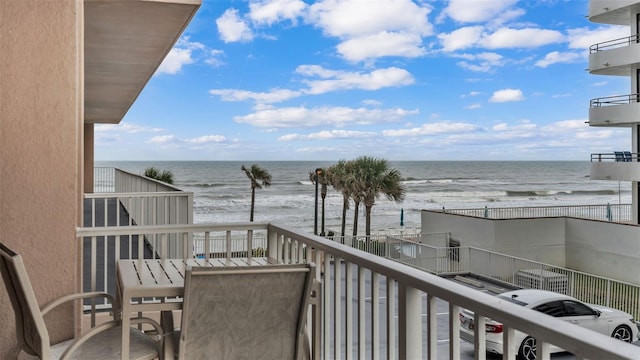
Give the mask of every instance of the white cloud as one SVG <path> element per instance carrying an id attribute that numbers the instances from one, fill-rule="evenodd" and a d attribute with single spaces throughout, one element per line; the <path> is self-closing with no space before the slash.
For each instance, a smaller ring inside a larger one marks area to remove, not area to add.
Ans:
<path id="1" fill-rule="evenodd" d="M 534 28 L 517 29 L 507 28 L 502 28 L 493 33 L 483 37 L 481 41 L 482 46 L 492 49 L 509 48 L 533 48 L 545 45 L 563 42 L 565 39 L 563 35 L 559 31 Z"/>
<path id="2" fill-rule="evenodd" d="M 505 19 L 521 15 L 522 11 L 514 11 L 510 8 L 517 3 L 517 0 L 483 1 L 455 0 L 450 0 L 447 7 L 442 14 L 448 16 L 456 21 L 469 23 L 474 22 L 476 23 L 494 20 L 499 17 Z"/>
<path id="3" fill-rule="evenodd" d="M 297 127 L 334 126 L 341 127 L 349 124 L 364 125 L 387 122 L 395 122 L 407 116 L 417 114 L 418 110 L 406 110 L 398 108 L 394 109 L 375 109 L 340 107 L 320 107 L 316 108 L 294 107 L 287 107 L 285 108 L 273 108 L 260 110 L 248 115 L 234 117 L 234 120 L 239 123 L 247 123 L 257 127 L 268 128 L 286 128 Z"/>
<path id="4" fill-rule="evenodd" d="M 351 89 L 374 90 L 389 87 L 396 87 L 409 85 L 414 83 L 414 77 L 406 70 L 394 67 L 383 69 L 378 69 L 368 73 L 350 72 L 329 70 L 317 65 L 301 65 L 296 69 L 296 73 L 310 77 L 317 76 L 323 80 L 304 80 L 302 81 L 310 87 L 303 91 L 308 94 L 320 94 L 333 91 Z"/>
<path id="5" fill-rule="evenodd" d="M 205 135 L 207 136 L 196 137 L 198 138 L 189 139 L 185 140 L 185 142 L 195 144 L 217 143 L 226 141 L 226 137 L 225 137 L 221 135 Z"/>
<path id="6" fill-rule="evenodd" d="M 489 101 L 491 102 L 498 103 L 507 102 L 520 101 L 524 99 L 522 91 L 518 89 L 505 89 L 501 90 L 495 91 Z"/>
<path id="7" fill-rule="evenodd" d="M 254 92 L 245 90 L 233 89 L 213 89 L 208 91 L 212 95 L 216 95 L 220 96 L 222 100 L 232 102 L 251 100 L 261 104 L 267 104 L 281 102 L 300 96 L 301 92 L 285 89 L 273 89 L 268 92 Z"/>
<path id="8" fill-rule="evenodd" d="M 182 70 L 183 66 L 191 64 L 196 61 L 194 52 L 199 51 L 203 51 L 207 48 L 204 44 L 197 42 L 193 42 L 189 41 L 189 37 L 184 37 L 179 39 L 176 45 L 172 48 L 163 61 L 157 71 L 157 73 L 170 74 L 177 74 Z"/>
<path id="9" fill-rule="evenodd" d="M 530 138 L 536 135 L 538 129 L 537 125 L 527 120 L 524 120 L 519 123 L 515 125 L 511 125 L 506 123 L 501 123 L 493 126 L 492 130 L 496 132 L 496 138 L 503 139 L 526 138 Z"/>
<path id="10" fill-rule="evenodd" d="M 411 58 L 419 57 L 423 55 L 427 52 L 422 46 L 422 40 L 420 36 L 415 34 L 403 32 L 382 32 L 375 34 L 352 38 L 341 43 L 337 46 L 337 50 L 347 61 L 356 62 L 388 56 L 397 56 Z"/>
<path id="11" fill-rule="evenodd" d="M 454 57 L 460 57 L 469 61 L 465 61 L 461 61 L 457 63 L 459 66 L 468 70 L 479 72 L 490 72 L 496 67 L 504 66 L 505 62 L 503 56 L 496 53 L 490 52 L 485 52 L 478 54 L 468 54 L 454 55 Z M 475 63 L 469 62 L 472 61 Z"/>
<path id="12" fill-rule="evenodd" d="M 205 60 L 205 63 L 214 67 L 218 67 L 224 64 L 224 63 L 221 58 L 225 55 L 224 52 L 225 51 L 212 49 L 213 50 L 209 50 L 207 57 Z"/>
<path id="13" fill-rule="evenodd" d="M 478 96 L 482 94 L 482 92 L 478 91 L 471 91 L 467 94 L 464 94 L 460 95 L 460 98 L 474 97 Z"/>
<path id="14" fill-rule="evenodd" d="M 547 54 L 544 59 L 540 60 L 535 63 L 535 66 L 544 68 L 550 65 L 558 63 L 573 63 L 581 60 L 584 58 L 581 54 L 573 52 L 564 52 L 554 51 Z"/>
<path id="15" fill-rule="evenodd" d="M 308 18 L 313 24 L 321 28 L 328 35 L 340 38 L 349 38 L 375 34 L 386 31 L 393 32 L 407 32 L 425 36 L 431 35 L 433 31 L 432 25 L 428 22 L 427 16 L 432 10 L 425 5 L 421 6 L 409 0 L 377 0 L 374 7 L 370 2 L 359 0 L 326 0 L 317 2 L 310 6 Z"/>
<path id="16" fill-rule="evenodd" d="M 246 42 L 252 40 L 254 36 L 251 30 L 245 22 L 240 18 L 236 9 L 227 9 L 222 16 L 215 20 L 216 22 L 221 39 L 225 42 Z"/>
<path id="17" fill-rule="evenodd" d="M 157 71 L 158 73 L 173 74 L 179 73 L 183 65 L 187 65 L 195 62 L 191 56 L 192 50 L 188 49 L 173 48 L 169 53 L 160 66 Z"/>
<path id="18" fill-rule="evenodd" d="M 319 79 L 301 80 L 309 88 L 299 90 L 279 89 L 273 89 L 268 92 L 257 92 L 235 89 L 215 89 L 209 90 L 209 94 L 219 96 L 225 101 L 241 101 L 252 100 L 259 104 L 270 104 L 285 101 L 305 94 L 316 95 L 334 91 L 356 89 L 366 90 L 370 91 L 388 87 L 397 87 L 413 84 L 415 80 L 411 74 L 403 69 L 393 67 L 384 69 L 379 69 L 366 73 L 340 71 L 327 69 L 317 65 L 300 65 L 294 72 L 309 78 L 321 78 Z"/>
<path id="19" fill-rule="evenodd" d="M 176 138 L 174 135 L 164 135 L 160 136 L 153 137 L 146 143 L 156 144 L 160 144 L 172 142 L 177 139 Z"/>
<path id="20" fill-rule="evenodd" d="M 448 133 L 455 133 L 476 131 L 480 129 L 477 125 L 466 123 L 442 122 L 436 123 L 424 124 L 420 127 L 408 129 L 386 130 L 382 132 L 384 136 L 396 137 L 411 136 L 419 136 L 434 135 Z"/>
<path id="21" fill-rule="evenodd" d="M 423 55 L 426 51 L 422 46 L 422 37 L 428 36 L 433 33 L 433 26 L 428 21 L 427 15 L 431 12 L 431 8 L 425 4 L 419 5 L 409 0 L 377 0 L 374 7 L 370 2 L 358 0 L 326 0 L 317 2 L 310 6 L 307 21 L 322 29 L 326 35 L 338 38 L 342 41 L 337 47 L 337 52 L 350 61 L 364 61 L 385 56 L 392 56 L 415 57 Z"/>
<path id="22" fill-rule="evenodd" d="M 304 140 L 319 140 L 342 139 L 369 138 L 375 136 L 374 132 L 353 131 L 345 130 L 329 130 L 325 131 L 322 131 L 305 135 L 299 134 L 288 134 L 280 137 L 277 139 L 281 141 Z"/>
<path id="23" fill-rule="evenodd" d="M 482 104 L 478 103 L 474 103 L 474 104 L 469 105 L 465 107 L 465 109 L 474 110 L 472 109 L 477 109 L 482 107 Z"/>
<path id="24" fill-rule="evenodd" d="M 288 20 L 295 23 L 297 18 L 301 16 L 307 5 L 302 0 L 263 0 L 265 1 L 254 2 L 249 4 L 250 11 L 248 15 L 253 22 L 257 24 L 263 24 L 270 25 L 284 20 Z"/>
<path id="25" fill-rule="evenodd" d="M 484 30 L 484 26 L 474 26 L 470 27 L 464 27 L 457 29 L 450 33 L 442 33 L 437 36 L 440 40 L 444 51 L 449 52 L 466 49 L 475 46 L 482 38 Z"/>
<path id="26" fill-rule="evenodd" d="M 589 124 L 586 124 L 586 120 L 568 120 L 556 122 L 542 127 L 542 131 L 550 133 L 567 132 L 573 132 L 577 130 L 585 130 L 589 128 Z"/>
<path id="27" fill-rule="evenodd" d="M 617 25 L 613 26 L 604 26 L 596 29 L 580 28 L 572 29 L 568 30 L 568 34 L 567 38 L 569 48 L 587 51 L 586 50 L 592 45 L 616 39 L 624 38 L 630 36 L 630 30 L 628 26 L 620 26 Z"/>
<path id="28" fill-rule="evenodd" d="M 375 107 L 382 106 L 383 103 L 381 101 L 373 99 L 366 99 L 362 101 L 363 106 L 364 105 L 375 106 Z"/>

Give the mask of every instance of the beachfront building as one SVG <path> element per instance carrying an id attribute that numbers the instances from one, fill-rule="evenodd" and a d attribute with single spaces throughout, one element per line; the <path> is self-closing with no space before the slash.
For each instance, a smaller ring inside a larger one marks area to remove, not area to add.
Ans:
<path id="1" fill-rule="evenodd" d="M 94 251 L 94 245 L 122 237 L 158 241 L 152 248 L 154 257 L 193 256 L 186 252 L 192 249 L 230 259 L 254 252 L 267 255 L 270 260 L 291 263 L 312 260 L 318 264 L 314 276 L 322 286 L 312 319 L 312 330 L 321 325 L 322 334 L 312 333 L 312 358 L 346 358 L 345 353 L 363 358 L 437 359 L 439 352 L 453 359 L 461 358 L 458 315 L 461 306 L 475 312 L 479 324 L 476 338 L 482 337 L 484 316 L 502 321 L 505 326 L 505 358 L 513 359 L 517 350 L 513 340 L 514 329 L 526 331 L 538 340 L 541 358 L 547 358 L 551 342 L 583 357 L 636 359 L 636 348 L 518 306 L 426 272 L 310 234 L 297 232 L 282 224 L 194 224 L 179 210 L 184 201 L 162 202 L 159 195 L 141 205 L 143 211 L 137 212 L 131 201 L 114 196 L 117 210 L 126 207 L 128 216 L 137 218 L 109 226 L 98 221 L 93 162 L 94 124 L 119 123 L 200 7 L 200 0 L 49 0 L 45 1 L 0 1 L 0 241 L 22 255 L 39 306 L 69 293 L 108 290 L 105 284 L 116 275 L 108 271 L 123 250 L 134 247 L 144 250 L 140 244 L 123 246 L 115 253 Z M 52 310 L 45 318 L 51 341 L 55 343 L 86 331 L 86 312 L 95 320 L 98 306 L 77 303 Z M 12 305 L 3 280 L 0 285 L 0 359 L 11 358 L 16 345 L 16 330 Z M 171 209 L 181 214 L 161 225 L 146 223 L 146 216 L 170 218 Z M 448 342 L 440 346 L 438 321 L 448 321 Z M 474 358 L 485 359 L 484 341 L 475 346 Z M 221 235 L 224 248 L 219 251 L 208 241 Z M 246 244 L 239 250 L 230 246 L 237 234 Z M 172 254 L 171 241 L 179 242 L 180 253 Z M 449 315 L 445 320 L 438 316 L 443 307 Z M 105 270 L 97 279 L 98 261 Z M 83 257 L 88 247 L 93 247 L 89 258 Z M 170 189 L 153 190 L 165 196 Z M 110 201 L 103 200 L 105 212 Z"/>
<path id="2" fill-rule="evenodd" d="M 630 181 L 632 185 L 632 221 L 640 224 L 640 202 L 639 198 L 640 170 L 640 162 L 638 154 L 640 150 L 640 2 L 629 0 L 616 1 L 604 0 L 591 0 L 589 6 L 589 20 L 597 23 L 628 26 L 630 36 L 619 39 L 610 39 L 604 42 L 591 45 L 589 51 L 589 73 L 594 75 L 617 76 L 628 77 L 630 81 L 630 92 L 627 94 L 591 99 L 589 111 L 589 125 L 596 127 L 614 127 L 630 129 L 631 143 L 631 149 L 612 148 L 610 153 L 599 153 L 591 155 L 591 167 L 590 178 L 596 180 Z"/>

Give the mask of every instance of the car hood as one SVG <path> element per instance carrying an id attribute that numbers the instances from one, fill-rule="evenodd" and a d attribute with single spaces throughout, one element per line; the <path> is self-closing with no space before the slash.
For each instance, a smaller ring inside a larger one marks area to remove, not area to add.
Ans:
<path id="1" fill-rule="evenodd" d="M 617 318 L 621 317 L 629 319 L 632 319 L 633 317 L 631 314 L 615 309 L 609 307 L 598 305 L 590 305 L 595 309 L 596 309 L 601 312 L 601 313 L 600 317 L 607 318 Z"/>

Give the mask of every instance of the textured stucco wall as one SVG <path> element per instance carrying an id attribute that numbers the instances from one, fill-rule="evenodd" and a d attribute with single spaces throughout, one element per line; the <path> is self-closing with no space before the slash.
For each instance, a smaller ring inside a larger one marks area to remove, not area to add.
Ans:
<path id="1" fill-rule="evenodd" d="M 81 52 L 82 48 L 81 20 L 82 0 L 18 0 L 0 2 L 0 240 L 23 256 L 38 301 L 42 305 L 61 295 L 75 292 L 77 284 L 78 251 L 75 236 L 75 228 L 80 218 L 82 182 L 81 178 L 82 110 Z M 15 343 L 14 317 L 4 286 L 0 281 L 0 358 L 7 358 L 7 353 Z M 73 336 L 75 314 L 71 304 L 45 317 L 53 342 Z"/>

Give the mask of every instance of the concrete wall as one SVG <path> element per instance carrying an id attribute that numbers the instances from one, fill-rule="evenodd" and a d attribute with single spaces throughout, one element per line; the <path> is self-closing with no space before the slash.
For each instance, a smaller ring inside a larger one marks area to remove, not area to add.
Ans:
<path id="1" fill-rule="evenodd" d="M 22 255 L 39 303 L 44 304 L 57 297 L 78 291 L 78 248 L 75 236 L 75 227 L 80 223 L 82 187 L 82 57 L 82 0 L 32 0 L 28 1 L 0 1 L 0 241 Z M 14 316 L 3 282 L 0 282 L 0 358 L 6 359 L 15 342 Z M 71 304 L 45 317 L 53 342 L 73 336 L 76 315 Z"/>
<path id="2" fill-rule="evenodd" d="M 596 221 L 587 221 L 576 219 L 567 219 L 566 257 L 567 261 L 567 267 L 582 271 L 633 283 L 640 284 L 640 227 L 632 225 L 626 225 Z"/>
<path id="3" fill-rule="evenodd" d="M 428 211 L 422 211 L 422 233 L 443 232 L 450 232 L 452 238 L 460 241 L 460 246 L 471 246 L 538 261 L 544 261 L 557 266 L 565 266 L 564 241 L 564 220 L 560 218 L 544 219 L 504 220 L 493 220 L 481 218 Z"/>
<path id="4" fill-rule="evenodd" d="M 640 284 L 640 226 L 569 218 L 548 218 L 495 220 L 435 212 L 426 210 L 422 212 L 422 233 L 441 232 L 450 232 L 452 238 L 459 240 L 461 246 L 470 246 L 493 251 L 602 276 L 633 283 Z"/>
<path id="5" fill-rule="evenodd" d="M 494 224 L 496 237 L 494 241 L 495 249 L 501 252 L 514 256 L 547 263 L 558 266 L 565 267 L 565 218 L 539 218 L 537 219 L 524 219 L 502 220 L 492 221 Z"/>

